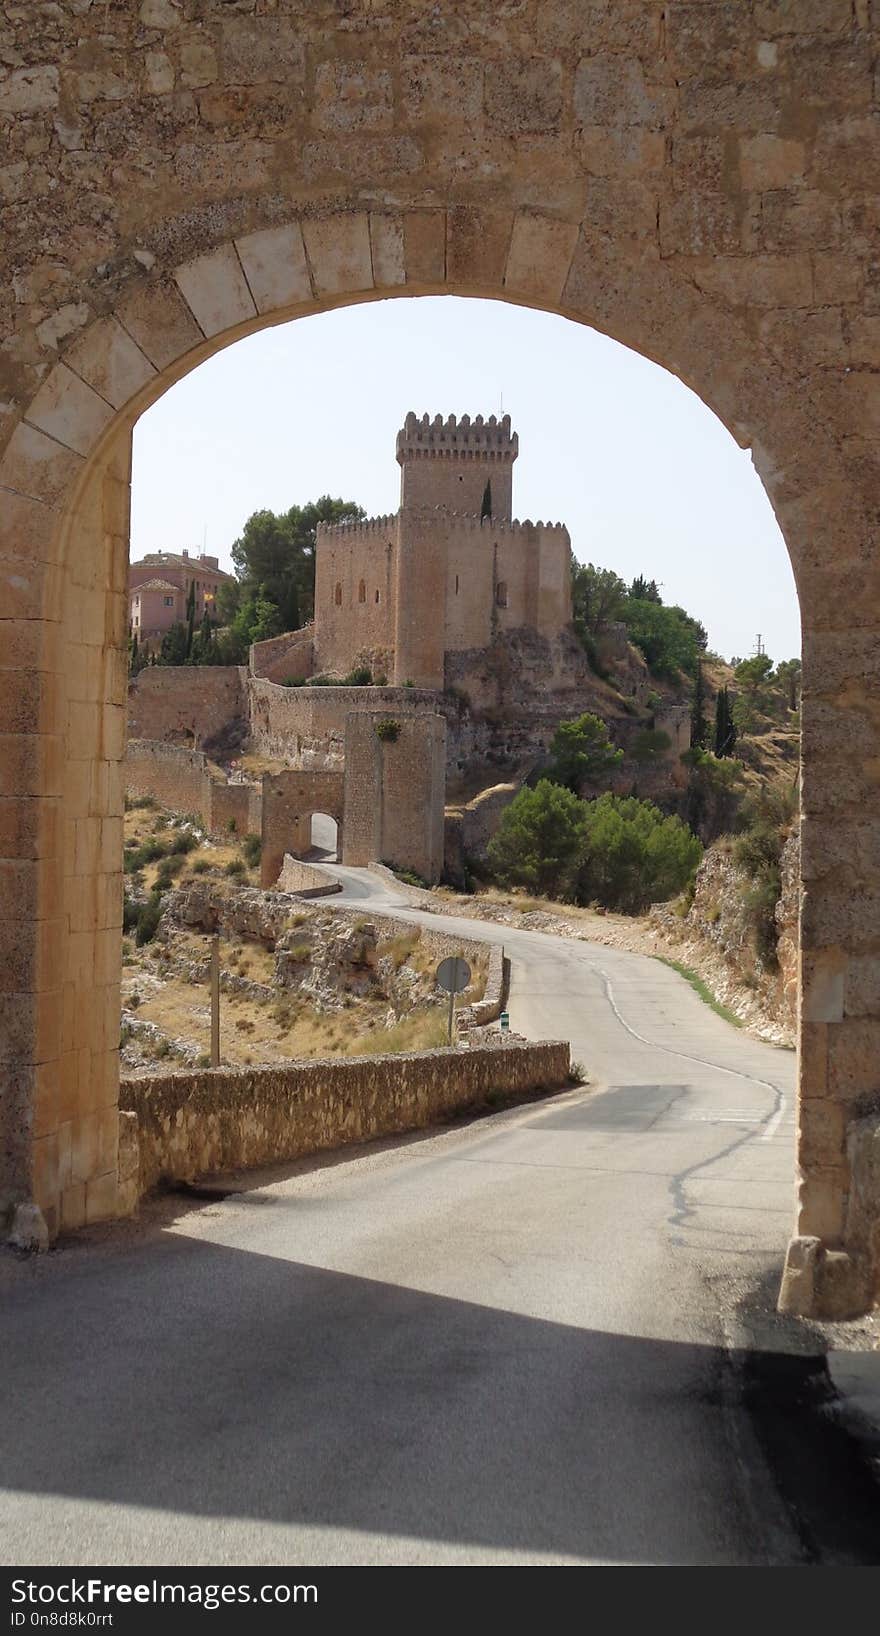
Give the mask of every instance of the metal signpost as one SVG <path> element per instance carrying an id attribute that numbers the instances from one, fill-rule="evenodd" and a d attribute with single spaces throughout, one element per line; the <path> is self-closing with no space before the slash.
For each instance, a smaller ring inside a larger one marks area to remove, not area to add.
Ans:
<path id="1" fill-rule="evenodd" d="M 448 1024 L 448 1044 L 452 1043 L 453 1034 L 454 1002 L 456 993 L 462 992 L 469 986 L 471 979 L 471 970 L 467 962 L 460 956 L 452 956 L 444 959 L 436 970 L 436 982 L 438 987 L 449 993 Z"/>

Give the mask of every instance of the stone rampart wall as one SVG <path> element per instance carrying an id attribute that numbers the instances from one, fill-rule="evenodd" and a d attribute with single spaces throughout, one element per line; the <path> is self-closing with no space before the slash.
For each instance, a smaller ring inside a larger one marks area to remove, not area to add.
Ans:
<path id="1" fill-rule="evenodd" d="M 183 743 L 198 749 L 236 722 L 247 718 L 246 669 L 236 666 L 147 666 L 130 679 L 128 693 L 128 731 L 132 738 Z"/>

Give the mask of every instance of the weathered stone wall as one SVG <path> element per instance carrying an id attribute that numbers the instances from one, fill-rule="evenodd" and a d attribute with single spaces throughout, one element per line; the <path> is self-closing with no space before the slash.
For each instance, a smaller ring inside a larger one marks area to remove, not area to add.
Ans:
<path id="1" fill-rule="evenodd" d="M 443 866 L 446 744 L 446 721 L 438 715 L 389 715 L 379 713 L 351 715 L 348 720 L 345 744 L 345 828 L 341 861 L 357 867 L 384 861 L 414 871 L 430 884 L 439 880 Z M 391 724 L 391 734 L 383 732 Z"/>
<path id="2" fill-rule="evenodd" d="M 299 631 L 291 632 L 251 645 L 249 656 L 249 675 L 283 684 L 290 680 L 298 680 L 311 676 L 314 672 L 314 625 L 310 624 Z"/>
<path id="3" fill-rule="evenodd" d="M 136 1116 L 139 1152 L 139 1193 L 143 1195 L 161 1183 L 299 1159 L 316 1152 L 425 1127 L 486 1102 L 565 1087 L 569 1072 L 569 1044 L 549 1042 L 538 1044 L 511 1043 L 420 1053 L 296 1063 L 284 1067 L 202 1070 L 122 1080 L 119 1105 Z"/>
<path id="4" fill-rule="evenodd" d="M 343 776 L 341 771 L 314 771 L 287 770 L 263 777 L 261 880 L 263 887 L 272 888 L 276 883 L 287 852 L 307 852 L 311 846 L 311 818 L 316 812 L 327 814 L 337 821 L 337 850 L 341 852 L 343 824 Z"/>
<path id="5" fill-rule="evenodd" d="M 181 746 L 129 738 L 126 749 L 125 772 L 126 792 L 131 795 L 153 798 L 161 805 L 181 814 L 188 813 L 196 814 L 208 825 L 211 811 L 211 780 L 206 756 L 200 751 L 188 750 Z"/>
<path id="6" fill-rule="evenodd" d="M 128 696 L 128 731 L 131 738 L 184 742 L 198 749 L 237 720 L 243 720 L 247 714 L 245 687 L 246 671 L 239 667 L 207 666 L 147 666 L 130 680 Z"/>
<path id="7" fill-rule="evenodd" d="M 197 815 L 209 833 L 220 834 L 227 833 L 232 825 L 239 835 L 262 832 L 262 791 L 259 785 L 226 782 L 213 771 L 204 753 L 168 743 L 129 739 L 124 766 L 126 792 L 131 795 L 151 797 L 174 812 Z"/>
<path id="8" fill-rule="evenodd" d="M 251 741 L 254 751 L 267 756 L 283 756 L 285 760 L 305 770 L 343 767 L 346 721 L 352 713 L 425 709 L 432 712 L 438 706 L 435 693 L 395 688 L 318 687 L 287 688 L 254 677 L 249 682 Z"/>
<path id="9" fill-rule="evenodd" d="M 262 825 L 263 792 L 260 785 L 237 782 L 222 782 L 215 777 L 210 780 L 210 809 L 206 820 L 212 833 L 219 835 L 232 831 L 240 836 L 247 834 L 260 834 Z"/>
<path id="10" fill-rule="evenodd" d="M 169 0 L 39 7 L 7 1 L 0 92 L 4 229 L 0 255 L 0 635 L 2 783 L 0 1058 L 7 1101 L 3 1194 L 38 1200 L 51 1230 L 116 1209 L 122 822 L 131 433 L 138 414 L 191 368 L 240 336 L 283 319 L 395 294 L 486 295 L 543 308 L 594 326 L 670 369 L 705 401 L 754 460 L 792 556 L 804 631 L 800 1078 L 798 1234 L 820 1242 L 848 1278 L 849 1128 L 878 1094 L 880 1054 L 880 613 L 877 216 L 878 164 L 876 78 L 880 25 L 873 0 L 632 1 L 619 5 L 530 0 L 495 9 L 478 0 L 426 7 L 417 0 L 304 0 L 295 13 L 242 0 Z"/>

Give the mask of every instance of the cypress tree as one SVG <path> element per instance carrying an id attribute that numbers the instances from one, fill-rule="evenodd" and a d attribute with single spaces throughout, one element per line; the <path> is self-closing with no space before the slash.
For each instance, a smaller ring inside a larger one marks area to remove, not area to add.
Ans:
<path id="1" fill-rule="evenodd" d="M 731 756 L 737 737 L 737 731 L 732 717 L 727 686 L 719 689 L 716 701 L 715 734 L 715 754 L 719 757 Z"/>

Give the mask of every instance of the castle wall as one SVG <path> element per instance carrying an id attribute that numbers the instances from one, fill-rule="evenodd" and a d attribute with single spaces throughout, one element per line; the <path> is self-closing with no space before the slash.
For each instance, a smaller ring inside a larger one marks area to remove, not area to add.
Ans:
<path id="1" fill-rule="evenodd" d="M 480 516 L 487 482 L 491 485 L 492 514 L 500 519 L 512 516 L 512 470 L 518 451 L 518 436 L 510 430 L 510 417 L 475 417 L 417 417 L 410 412 L 397 438 L 397 458 L 401 466 L 401 507 L 437 508 Z"/>
<path id="2" fill-rule="evenodd" d="M 311 623 L 300 630 L 283 634 L 251 645 L 249 657 L 249 674 L 284 684 L 287 680 L 305 679 L 314 673 L 314 627 Z"/>
<path id="3" fill-rule="evenodd" d="M 443 870 L 445 787 L 446 723 L 439 715 L 388 716 L 380 712 L 350 715 L 346 731 L 344 800 L 345 830 L 342 846 L 342 862 L 356 867 L 379 861 L 412 870 L 431 883 L 438 881 Z M 379 736 L 380 723 L 393 720 L 398 732 L 395 738 Z"/>
<path id="4" fill-rule="evenodd" d="M 339 831 L 339 845 L 341 851 L 343 812 L 343 776 L 341 771 L 315 771 L 285 770 L 276 774 L 265 774 L 262 783 L 262 827 L 261 886 L 268 889 L 275 886 L 287 853 L 306 853 L 311 847 L 311 817 L 316 812 L 325 813 L 336 819 Z"/>
<path id="5" fill-rule="evenodd" d="M 444 610 L 446 606 L 449 518 L 442 513 L 406 509 L 401 512 L 397 556 L 394 659 L 393 681 L 400 686 L 410 683 L 417 688 L 442 688 L 444 684 L 444 665 L 446 641 Z"/>
<path id="6" fill-rule="evenodd" d="M 182 741 L 196 749 L 235 721 L 247 718 L 246 684 L 247 671 L 241 666 L 147 666 L 130 679 L 128 690 L 128 733 L 134 739 Z"/>
<path id="7" fill-rule="evenodd" d="M 204 753 L 166 743 L 129 739 L 125 759 L 125 788 L 128 795 L 152 798 L 161 805 L 179 813 L 193 813 L 207 824 L 211 806 L 210 781 L 207 759 Z"/>
<path id="8" fill-rule="evenodd" d="M 249 683 L 251 747 L 260 755 L 280 757 L 302 769 L 341 767 L 345 750 L 346 719 L 351 713 L 377 711 L 394 714 L 399 711 L 435 710 L 438 702 L 435 691 L 395 688 L 318 687 L 286 688 L 262 679 L 251 678 Z"/>
<path id="9" fill-rule="evenodd" d="M 397 517 L 389 516 L 362 523 L 318 526 L 316 556 L 315 615 L 315 669 L 320 673 L 345 674 L 360 662 L 366 662 L 376 674 L 389 673 L 394 639 L 394 606 Z"/>
<path id="10" fill-rule="evenodd" d="M 243 783 L 229 783 L 214 774 L 204 753 L 166 742 L 130 739 L 126 747 L 125 766 L 125 790 L 128 795 L 150 797 L 175 813 L 195 815 L 208 832 L 219 835 L 228 833 L 233 821 L 236 834 L 261 833 L 262 798 L 259 786 Z"/>

